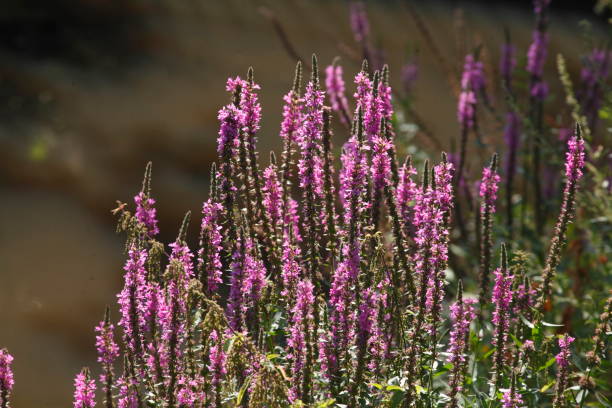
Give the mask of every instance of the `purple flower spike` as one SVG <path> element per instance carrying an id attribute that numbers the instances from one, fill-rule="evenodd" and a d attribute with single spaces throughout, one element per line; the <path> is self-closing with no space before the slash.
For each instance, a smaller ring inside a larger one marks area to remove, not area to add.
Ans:
<path id="1" fill-rule="evenodd" d="M 355 76 L 354 82 L 356 85 L 356 91 L 354 95 L 355 100 L 357 105 L 355 109 L 361 108 L 365 115 L 369 102 L 370 96 L 372 92 L 372 84 L 366 71 L 361 71 Z"/>
<path id="2" fill-rule="evenodd" d="M 343 77 L 343 70 L 341 65 L 329 65 L 326 69 L 326 86 L 328 95 L 330 99 L 332 109 L 339 114 L 340 120 L 347 125 L 347 119 L 345 114 L 348 110 L 348 103 L 345 94 L 345 83 Z"/>
<path id="3" fill-rule="evenodd" d="M 272 225 L 279 225 L 282 220 L 282 187 L 278 177 L 277 165 L 271 164 L 263 172 L 264 183 L 263 192 L 263 203 Z"/>
<path id="4" fill-rule="evenodd" d="M 568 184 L 575 184 L 582 176 L 585 163 L 585 153 L 584 140 L 575 136 L 574 136 L 567 141 L 568 149 L 566 156 L 565 168 L 567 181 Z"/>
<path id="5" fill-rule="evenodd" d="M 524 402 L 521 395 L 514 390 L 510 389 L 505 392 L 502 397 L 502 408 L 520 408 L 524 406 Z"/>
<path id="6" fill-rule="evenodd" d="M 391 171 L 391 162 L 389 152 L 393 147 L 392 142 L 385 137 L 376 135 L 372 140 L 373 150 L 371 172 L 372 170 L 372 178 L 375 191 L 380 191 L 388 184 Z"/>
<path id="7" fill-rule="evenodd" d="M 258 100 L 257 90 L 260 90 L 260 85 L 255 83 L 251 84 L 247 81 L 243 81 L 241 85 L 242 86 L 242 90 L 240 102 L 240 109 L 242 110 L 243 114 L 242 118 L 244 130 L 249 136 L 249 143 L 255 143 L 254 134 L 260 129 L 261 113 L 261 106 Z"/>
<path id="8" fill-rule="evenodd" d="M 230 328 L 235 331 L 241 331 L 243 320 L 242 314 L 243 306 L 243 295 L 242 290 L 244 279 L 244 264 L 243 260 L 244 254 L 244 241 L 243 237 L 240 237 L 237 247 L 233 254 L 233 260 L 231 264 L 231 276 L 229 297 L 227 307 L 227 312 Z"/>
<path id="9" fill-rule="evenodd" d="M 551 0 L 534 0 L 534 9 L 536 16 L 536 28 L 533 33 L 532 38 L 532 42 L 527 53 L 527 64 L 526 69 L 531 75 L 530 95 L 537 101 L 543 101 L 548 94 L 548 86 L 542 78 L 547 55 L 548 41 L 546 11 Z"/>
<path id="10" fill-rule="evenodd" d="M 86 367 L 76 376 L 74 383 L 75 388 L 74 395 L 74 408 L 93 408 L 95 405 L 95 394 L 96 388 L 94 380 L 90 378 L 89 371 Z"/>
<path id="11" fill-rule="evenodd" d="M 405 162 L 399 170 L 399 181 L 397 191 L 397 204 L 400 217 L 405 228 L 413 223 L 412 216 L 412 212 L 411 203 L 416 197 L 418 193 L 418 187 L 416 182 L 412 178 L 412 176 L 417 174 L 416 170 L 410 162 Z"/>
<path id="12" fill-rule="evenodd" d="M 285 103 L 283 109 L 280 136 L 285 141 L 295 142 L 298 134 L 298 131 L 302 121 L 302 101 L 294 90 L 292 90 L 283 97 Z"/>
<path id="13" fill-rule="evenodd" d="M 548 37 L 546 33 L 538 30 L 533 33 L 532 42 L 528 51 L 527 58 L 527 71 L 533 75 L 539 77 L 543 76 L 544 65 L 547 55 Z"/>
<path id="14" fill-rule="evenodd" d="M 303 280 L 298 283 L 296 292 L 296 301 L 292 313 L 289 337 L 287 343 L 291 350 L 288 356 L 292 363 L 293 383 L 294 384 L 289 393 L 291 402 L 295 401 L 299 396 L 299 392 L 305 371 L 305 367 L 307 356 L 307 344 L 313 328 L 314 287 L 309 280 Z"/>
<path id="15" fill-rule="evenodd" d="M 553 406 L 554 408 L 565 406 L 565 399 L 564 394 L 568 385 L 568 380 L 570 360 L 571 355 L 570 346 L 575 339 L 565 333 L 558 341 L 560 349 L 560 352 L 555 357 L 558 368 L 555 395 L 553 402 Z"/>
<path id="16" fill-rule="evenodd" d="M 467 345 L 465 342 L 466 336 L 469 332 L 469 326 L 476 316 L 474 306 L 477 302 L 477 300 L 472 298 L 467 298 L 460 302 L 456 302 L 450 306 L 450 313 L 453 326 L 450 335 L 449 347 L 448 352 L 449 353 L 448 362 L 455 364 L 463 364 L 466 359 L 464 352 L 465 348 Z"/>
<path id="17" fill-rule="evenodd" d="M 452 328 L 450 334 L 448 353 L 448 362 L 453 365 L 449 385 L 451 389 L 449 395 L 451 400 L 448 406 L 454 408 L 458 408 L 457 394 L 462 391 L 463 387 L 465 368 L 467 364 L 466 354 L 469 346 L 468 337 L 471 322 L 477 317 L 474 309 L 475 299 L 463 299 L 463 286 L 460 280 L 458 290 L 457 301 L 450 306 L 450 316 L 452 324 Z"/>
<path id="18" fill-rule="evenodd" d="M 369 23 L 368 21 L 364 3 L 360 1 L 355 2 L 351 3 L 350 12 L 350 16 L 351 26 L 356 42 L 360 43 L 364 42 L 367 38 L 369 33 Z"/>
<path id="19" fill-rule="evenodd" d="M 96 333 L 96 345 L 98 356 L 97 360 L 103 367 L 103 373 L 100 377 L 100 380 L 103 384 L 106 383 L 107 377 L 116 359 L 119 355 L 119 348 L 114 339 L 114 326 L 108 317 L 108 310 L 107 315 L 95 329 Z"/>
<path id="20" fill-rule="evenodd" d="M 122 327 L 124 335 L 124 340 L 129 348 L 133 352 L 139 352 L 141 349 L 142 336 L 141 328 L 146 325 L 146 316 L 147 289 L 145 263 L 147 259 L 147 254 L 146 250 L 138 250 L 134 248 L 129 250 L 129 256 L 124 268 L 125 272 L 124 281 L 124 287 L 118 296 L 118 302 L 120 306 L 121 317 L 118 324 Z"/>
<path id="21" fill-rule="evenodd" d="M 211 373 L 213 386 L 219 384 L 223 377 L 226 373 L 226 369 L 225 365 L 226 355 L 224 351 L 223 344 L 223 339 L 216 330 L 213 330 L 210 335 L 210 338 L 213 344 L 210 349 L 210 363 L 207 368 Z"/>
<path id="22" fill-rule="evenodd" d="M 324 96 L 323 91 L 318 90 L 316 84 L 311 80 L 307 86 L 304 98 L 305 104 L 305 110 L 303 123 L 300 132 L 299 144 L 302 154 L 298 164 L 298 171 L 300 183 L 300 187 L 306 190 L 311 188 L 318 198 L 323 198 L 323 161 L 321 156 L 322 144 L 323 110 L 323 102 Z"/>
<path id="23" fill-rule="evenodd" d="M 118 380 L 118 389 L 119 389 L 117 402 L 118 401 L 117 408 L 137 408 L 139 407 L 135 381 L 132 379 L 123 377 Z"/>
<path id="24" fill-rule="evenodd" d="M 465 58 L 464 68 L 462 76 L 461 83 L 462 89 L 466 90 L 470 89 L 477 93 L 481 92 L 485 86 L 484 66 L 482 61 L 476 61 L 472 54 L 468 54 Z"/>
<path id="25" fill-rule="evenodd" d="M 222 242 L 220 219 L 223 210 L 223 206 L 219 203 L 209 200 L 203 204 L 202 212 L 203 216 L 201 225 L 202 249 L 200 249 L 198 256 L 199 260 L 202 264 L 202 276 L 201 278 L 206 286 L 205 290 L 209 294 L 215 293 L 222 282 L 222 264 L 221 260 Z M 206 246 L 206 251 L 203 250 Z"/>
<path id="26" fill-rule="evenodd" d="M 510 310 L 510 306 L 512 302 L 512 288 L 513 276 L 509 274 L 501 268 L 494 271 L 495 281 L 492 297 L 492 301 L 495 306 L 492 321 L 496 326 L 498 331 L 503 331 L 503 329 L 507 323 L 507 317 Z"/>
<path id="27" fill-rule="evenodd" d="M 492 295 L 492 302 L 494 306 L 492 321 L 495 328 L 493 344 L 496 348 L 494 356 L 494 370 L 495 378 L 494 383 L 498 386 L 501 380 L 501 372 L 503 367 L 506 362 L 505 347 L 509 331 L 511 306 L 513 299 L 513 286 L 514 276 L 510 274 L 508 268 L 506 246 L 502 244 L 501 266 L 494 272 L 495 278 L 495 282 Z"/>
<path id="28" fill-rule="evenodd" d="M 480 197 L 483 199 L 483 206 L 487 205 L 490 209 L 491 213 L 495 213 L 495 203 L 497 198 L 498 184 L 500 180 L 500 177 L 497 173 L 494 168 L 488 166 L 483 168 L 482 178 L 480 183 L 479 192 Z"/>
<path id="29" fill-rule="evenodd" d="M 299 246 L 292 244 L 287 233 L 283 240 L 282 267 L 282 271 L 283 289 L 281 293 L 282 295 L 292 302 L 295 296 L 299 279 L 304 275 L 299 261 L 300 254 L 301 252 Z"/>
<path id="30" fill-rule="evenodd" d="M 585 148 L 580 126 L 577 122 L 575 130 L 575 134 L 567 142 L 568 148 L 565 161 L 566 183 L 564 189 L 561 209 L 547 255 L 545 266 L 542 272 L 542 285 L 540 291 L 540 298 L 537 305 L 538 309 L 542 309 L 545 303 L 551 295 L 551 284 L 560 260 L 560 254 L 562 246 L 564 242 L 568 225 L 571 221 L 574 214 L 575 201 L 575 197 L 579 181 L 583 174 L 583 169 L 585 162 Z"/>
<path id="31" fill-rule="evenodd" d="M 239 109 L 231 104 L 224 107 L 219 111 L 218 118 L 221 124 L 217 141 L 218 145 L 217 150 L 219 155 L 223 157 L 235 157 L 239 144 L 239 132 L 241 124 L 244 123 L 244 113 Z"/>
<path id="32" fill-rule="evenodd" d="M 193 264 L 192 261 L 193 255 L 190 250 L 188 246 L 181 240 L 178 239 L 173 243 L 168 246 L 172 249 L 170 257 L 170 262 L 175 261 L 179 262 L 182 267 L 181 273 L 178 278 L 178 281 L 183 284 L 183 288 L 187 288 L 189 281 L 194 278 Z"/>
<path id="33" fill-rule="evenodd" d="M 466 128 L 469 129 L 473 128 L 475 121 L 475 111 L 477 100 L 474 92 L 470 90 L 465 90 L 460 93 L 458 106 L 457 117 L 461 125 Z"/>
<path id="34" fill-rule="evenodd" d="M 135 215 L 139 222 L 145 225 L 147 229 L 149 237 L 153 237 L 159 233 L 158 223 L 156 215 L 157 213 L 155 207 L 154 208 L 155 201 L 154 199 L 146 196 L 144 192 L 141 192 L 133 198 L 136 204 L 136 211 Z"/>
<path id="35" fill-rule="evenodd" d="M 14 385 L 14 381 L 12 368 L 13 356 L 9 354 L 6 349 L 0 349 L 0 407 L 9 407 L 9 399 Z"/>
<path id="36" fill-rule="evenodd" d="M 434 168 L 435 179 L 436 183 L 435 198 L 441 211 L 446 214 L 449 215 L 453 205 L 453 191 L 452 180 L 454 173 L 454 166 L 449 160 L 436 165 Z"/>
<path id="37" fill-rule="evenodd" d="M 571 354 L 569 348 L 571 344 L 575 339 L 567 334 L 559 338 L 558 343 L 560 348 L 560 352 L 555 356 L 556 362 L 559 367 L 566 368 L 569 366 L 569 361 Z"/>
<path id="38" fill-rule="evenodd" d="M 248 305 L 243 303 L 243 307 L 254 306 L 259 300 L 263 289 L 266 283 L 266 269 L 258 254 L 252 239 L 248 238 L 246 240 L 244 264 L 244 269 L 245 279 L 242 291 L 249 302 Z"/>

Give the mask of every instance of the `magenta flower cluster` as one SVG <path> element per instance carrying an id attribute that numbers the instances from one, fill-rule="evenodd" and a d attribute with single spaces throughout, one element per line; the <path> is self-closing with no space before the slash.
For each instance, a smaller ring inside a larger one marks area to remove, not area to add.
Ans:
<path id="1" fill-rule="evenodd" d="M 532 127 L 538 115 L 526 118 L 512 103 L 521 86 L 512 86 L 517 54 L 508 34 L 501 54 L 500 71 L 508 91 L 508 106 L 501 112 L 489 97 L 483 57 L 477 50 L 466 55 L 457 96 L 457 118 L 461 127 L 459 151 L 435 161 L 412 144 L 429 133 L 403 96 L 392 91 L 388 65 L 365 62 L 353 79 L 355 92 L 349 103 L 341 65 L 336 60 L 327 67 L 323 90 L 315 56 L 306 68 L 312 73 L 303 90 L 302 63 L 298 63 L 292 89 L 284 95 L 279 135 L 283 150 L 263 165 L 256 146 L 262 121 L 262 109 L 252 67 L 245 78 L 233 77 L 225 82 L 230 101 L 218 111 L 217 161 L 211 169 L 210 192 L 200 210 L 197 231 L 190 231 L 191 211 L 186 214 L 172 243 L 162 243 L 151 187 L 151 165 L 147 166 L 142 190 L 134 197 L 135 211 L 119 207 L 119 229 L 127 235 L 123 286 L 118 295 L 119 317 L 113 322 L 109 309 L 94 331 L 99 367 L 95 377 L 85 368 L 75 377 L 74 408 L 95 407 L 98 380 L 106 408 L 138 408 L 149 406 L 174 408 L 273 407 L 468 406 L 485 405 L 517 408 L 533 402 L 563 407 L 576 369 L 570 364 L 572 337 L 561 336 L 555 366 L 548 367 L 553 355 L 544 345 L 553 337 L 545 326 L 563 246 L 574 212 L 576 192 L 587 160 L 580 125 L 566 143 L 565 184 L 560 213 L 540 278 L 532 283 L 533 267 L 521 252 L 530 241 L 510 228 L 501 228 L 498 195 L 506 199 L 507 218 L 513 214 L 512 179 L 528 169 L 534 156 L 519 158 L 522 121 Z M 543 77 L 547 50 L 546 15 L 549 0 L 535 0 L 537 25 L 527 59 L 530 105 L 543 109 L 546 83 Z M 508 154 L 498 163 L 508 188 L 500 192 L 497 154 L 481 171 L 480 155 L 472 155 L 467 136 L 477 135 L 481 154 L 492 147 L 492 130 L 480 124 L 480 111 L 497 120 L 500 138 L 504 118 Z M 578 99 L 591 100 L 607 74 L 607 58 L 598 53 L 582 76 L 584 88 Z M 373 52 L 368 43 L 370 29 L 363 2 L 351 3 L 352 32 L 366 57 Z M 13 388 L 12 357 L 3 348 L 0 352 L 0 408 L 6 408 Z M 536 205 L 521 192 L 522 230 L 530 231 Z M 419 124 L 414 138 L 407 137 L 404 112 Z M 410 65 L 401 73 L 405 83 L 414 82 L 416 68 Z M 481 275 L 477 302 L 473 272 L 478 262 Z M 555 394 L 534 383 L 548 384 L 556 372 Z M 492 262 L 492 253 L 501 245 L 501 263 Z M 470 188 L 481 173 L 477 195 Z M 416 15 L 418 29 L 427 36 L 427 30 Z M 509 243 L 499 243 L 498 230 Z M 493 291 L 488 280 L 493 269 Z"/>

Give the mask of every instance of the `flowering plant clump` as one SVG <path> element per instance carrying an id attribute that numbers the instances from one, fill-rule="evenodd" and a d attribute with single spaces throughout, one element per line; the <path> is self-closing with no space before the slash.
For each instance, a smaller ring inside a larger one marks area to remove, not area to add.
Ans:
<path id="1" fill-rule="evenodd" d="M 127 234 L 124 285 L 118 296 L 119 318 L 113 322 L 109 308 L 95 331 L 99 370 L 84 369 L 75 377 L 74 408 L 92 408 L 99 397 L 106 408 L 277 407 L 523 407 L 608 406 L 609 387 L 599 377 L 608 364 L 612 296 L 598 292 L 581 311 L 595 327 L 572 328 L 571 319 L 553 313 L 568 287 L 563 249 L 568 237 L 582 227 L 570 225 L 581 205 L 580 184 L 601 182 L 593 163 L 598 157 L 585 135 L 592 135 L 594 119 L 577 124 L 558 156 L 564 163 L 564 183 L 556 212 L 557 220 L 547 245 L 529 244 L 547 224 L 538 201 L 521 196 L 521 231 L 513 230 L 514 185 L 519 167 L 524 173 L 523 192 L 538 175 L 537 151 L 520 148 L 523 123 L 530 139 L 543 125 L 519 110 L 510 82 L 516 65 L 515 50 L 508 37 L 502 49 L 502 79 L 510 95 L 504 135 L 510 149 L 505 156 L 494 154 L 490 163 L 479 163 L 481 178 L 474 195 L 466 151 L 468 136 L 478 130 L 479 106 L 491 107 L 484 67 L 476 52 L 467 54 L 457 96 L 461 151 L 434 161 L 421 155 L 402 157 L 405 147 L 387 64 L 372 72 L 366 60 L 354 79 L 354 101 L 347 99 L 342 67 L 335 60 L 328 68 L 323 90 L 316 56 L 312 57 L 310 77 L 303 88 L 302 62 L 298 62 L 292 89 L 285 95 L 280 133 L 283 147 L 279 162 L 272 153 L 269 165 L 261 167 L 256 145 L 262 114 L 253 69 L 246 76 L 227 79 L 228 103 L 219 109 L 218 160 L 212 167 L 210 193 L 202 207 L 198 234 L 190 231 L 191 212 L 187 212 L 172 243 L 160 243 L 157 213 L 151 187 L 152 166 L 147 164 L 142 188 L 134 198 L 134 209 L 123 203 L 114 212 L 119 218 L 118 230 Z M 531 76 L 527 93 L 528 103 L 541 110 L 548 92 L 543 69 L 548 41 L 546 30 L 548 0 L 535 1 L 537 24 L 526 67 Z M 586 93 L 581 98 L 602 107 L 603 56 L 599 51 L 588 58 L 595 65 L 583 71 Z M 367 56 L 375 53 L 368 40 L 370 29 L 364 4 L 355 3 L 351 10 L 355 37 Z M 0 408 L 7 408 L 13 387 L 12 356 L 0 349 Z M 345 130 L 343 140 L 334 130 L 334 124 Z M 522 168 L 520 152 L 528 156 Z"/>

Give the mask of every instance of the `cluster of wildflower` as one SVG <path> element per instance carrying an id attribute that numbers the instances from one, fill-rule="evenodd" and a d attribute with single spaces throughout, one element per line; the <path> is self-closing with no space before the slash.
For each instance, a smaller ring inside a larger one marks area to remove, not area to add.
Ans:
<path id="1" fill-rule="evenodd" d="M 585 163 L 585 145 L 579 125 L 567 141 L 564 193 L 559 217 L 537 291 L 522 268 L 509 267 L 510 262 L 521 263 L 520 241 L 501 244 L 501 262 L 492 261 L 498 243 L 494 236 L 500 178 L 497 167 L 506 169 L 508 210 L 512 205 L 512 178 L 517 169 L 521 117 L 515 109 L 508 112 L 505 135 L 509 148 L 504 168 L 496 153 L 483 169 L 475 206 L 463 177 L 468 132 L 477 132 L 477 103 L 489 107 L 483 62 L 472 52 L 465 57 L 457 114 L 462 130 L 461 152 L 450 161 L 444 153 L 440 162 L 398 156 L 401 151 L 388 65 L 372 72 L 366 60 L 354 79 L 354 100 L 347 99 L 342 67 L 336 59 L 326 70 L 325 90 L 320 82 L 317 59 L 313 55 L 311 75 L 302 92 L 302 64 L 298 63 L 293 87 L 285 96 L 279 135 L 283 145 L 279 161 L 271 153 L 269 165 L 261 166 L 256 144 L 262 115 L 252 68 L 244 80 L 237 76 L 226 81 L 229 102 L 218 113 L 217 160 L 211 171 L 211 190 L 202 206 L 198 245 L 189 232 L 191 213 L 186 214 L 175 240 L 167 246 L 158 240 L 160 235 L 151 185 L 151 165 L 147 166 L 142 190 L 134 197 L 135 211 L 120 206 L 120 229 L 127 232 L 124 286 L 118 295 L 119 319 L 114 323 L 108 309 L 95 331 L 99 377 L 85 368 L 75 377 L 74 408 L 93 408 L 100 389 L 106 407 L 135 408 L 154 406 L 174 408 L 279 407 L 471 406 L 483 403 L 508 408 L 541 403 L 563 406 L 571 379 L 570 336 L 560 337 L 556 368 L 541 364 L 550 359 L 551 336 L 544 336 L 542 319 L 552 295 L 552 285 Z M 546 50 L 545 14 L 548 0 L 535 1 L 538 24 L 526 66 L 532 76 L 530 94 L 541 103 L 546 93 L 542 76 Z M 480 253 L 480 282 L 454 263 L 470 251 L 469 242 L 457 241 L 454 226 L 465 238 L 461 210 L 475 211 Z M 597 86 L 607 74 L 607 60 L 593 53 L 591 71 L 583 71 L 584 101 L 602 98 Z M 367 43 L 370 29 L 363 3 L 354 3 L 351 10 L 353 32 L 366 57 L 372 50 Z M 13 387 L 12 356 L 0 349 L 0 408 L 7 408 Z M 510 94 L 516 51 L 508 38 L 503 48 L 500 72 Z M 597 330 L 590 370 L 600 361 L 610 307 Z M 532 384 L 534 378 L 548 381 L 556 370 L 555 393 Z M 335 136 L 332 112 L 348 131 L 344 139 Z M 402 74 L 405 84 L 414 81 L 415 67 L 407 67 Z M 332 142 L 342 144 L 337 160 Z M 492 269 L 495 279 L 492 291 L 488 280 Z M 522 345 L 513 357 L 513 343 Z M 467 380 L 474 391 L 465 392 Z"/>
<path id="2" fill-rule="evenodd" d="M 387 67 L 371 75 L 364 69 L 356 75 L 355 109 L 350 137 L 343 146 L 338 175 L 332 169 L 330 109 L 326 107 L 313 58 L 314 71 L 302 98 L 299 85 L 301 70 L 298 64 L 296 84 L 286 97 L 280 136 L 285 143 L 280 167 L 272 154 L 270 164 L 256 177 L 258 155 L 248 153 L 254 147 L 260 113 L 251 69 L 246 82 L 238 78 L 227 80 L 233 102 L 220 109 L 219 162 L 213 167 L 210 196 L 202 207 L 199 246 L 196 257 L 188 245 L 189 212 L 185 217 L 165 263 L 150 189 L 151 165 L 147 166 L 142 190 L 135 198 L 136 210 L 133 217 L 123 208 L 122 219 L 130 216 L 124 286 L 118 296 L 120 341 L 115 340 L 115 327 L 108 312 L 95 330 L 102 393 L 106 406 L 137 407 L 145 403 L 173 407 L 224 407 L 230 401 L 246 400 L 250 407 L 308 405 L 331 398 L 339 404 L 378 406 L 393 397 L 382 388 L 374 391 L 368 384 L 386 384 L 394 378 L 404 378 L 402 394 L 407 407 L 425 398 L 443 401 L 446 397 L 434 390 L 415 394 L 415 384 L 425 388 L 435 366 L 450 362 L 452 370 L 437 380 L 448 386 L 451 407 L 460 406 L 469 359 L 474 317 L 488 313 L 473 297 L 463 298 L 463 286 L 459 285 L 457 303 L 446 305 L 446 279 L 455 199 L 453 185 L 454 167 L 443 154 L 442 161 L 432 167 L 425 161 L 420 183 L 414 180 L 417 173 L 409 159 L 398 165 L 392 120 L 393 111 Z M 508 340 L 511 333 L 527 345 L 533 341 L 511 324 L 524 309 L 516 305 L 534 306 L 534 292 L 511 275 L 504 246 L 491 298 L 493 328 L 488 339 L 497 348 L 492 359 L 479 362 L 495 372 L 494 387 L 513 387 L 497 397 L 504 407 L 521 406 L 521 382 L 512 376 L 512 384 L 506 379 Z M 495 214 L 498 178 L 496 156 L 484 170 L 480 188 L 483 213 Z M 569 140 L 566 161 L 568 188 L 574 192 L 584 164 L 583 140 L 577 135 Z M 74 407 L 89 408 L 95 406 L 96 380 L 86 368 L 75 377 Z M 0 401 L 7 401 L 12 388 L 11 355 L 0 352 Z M 567 377 L 568 337 L 557 359 L 561 375 Z M 117 376 L 114 367 L 123 360 L 123 371 Z M 439 344 L 447 344 L 447 353 L 438 353 Z M 563 211 L 571 212 L 569 196 Z M 260 182 L 261 202 L 255 185 Z M 385 213 L 390 225 L 381 221 Z M 297 151 L 298 164 L 291 159 Z"/>

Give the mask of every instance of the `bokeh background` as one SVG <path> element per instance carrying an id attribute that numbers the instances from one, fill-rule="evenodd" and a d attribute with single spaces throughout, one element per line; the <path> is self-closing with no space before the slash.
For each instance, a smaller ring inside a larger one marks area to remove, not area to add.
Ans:
<path id="1" fill-rule="evenodd" d="M 306 58 L 316 51 L 323 67 L 339 55 L 348 84 L 360 66 L 359 52 L 350 29 L 347 1 L 286 0 L 270 1 L 143 0 L 3 0 L 0 25 L 0 347 L 8 347 L 15 358 L 14 407 L 66 407 L 71 403 L 72 379 L 82 365 L 95 365 L 94 329 L 106 305 L 114 303 L 120 287 L 124 257 L 122 237 L 115 235 L 115 219 L 110 212 L 118 200 L 128 202 L 138 190 L 146 162 L 153 161 L 153 195 L 157 200 L 163 240 L 171 241 L 186 210 L 196 213 L 207 194 L 208 171 L 216 156 L 217 110 L 229 100 L 223 86 L 228 75 L 245 75 L 248 67 L 253 65 L 257 82 L 262 85 L 263 122 L 259 135 L 261 152 L 279 148 L 281 98 L 291 85 L 295 60 L 282 45 L 277 30 L 280 23 L 297 54 Z M 417 28 L 404 0 L 366 2 L 373 45 L 381 48 L 391 68 L 392 84 L 401 89 L 399 71 L 407 61 L 417 62 L 420 74 L 411 91 L 411 105 L 436 141 L 419 131 L 411 142 L 436 155 L 439 148 L 449 149 L 458 135 L 453 94 L 443 71 Z M 440 1 L 412 2 L 458 77 L 464 53 L 482 44 L 482 57 L 494 75 L 504 27 L 509 27 L 522 59 L 530 41 L 533 18 L 529 1 L 487 2 Z M 555 72 L 554 55 L 564 53 L 573 75 L 578 75 L 578 61 L 585 48 L 581 33 L 589 31 L 600 40 L 610 39 L 605 22 L 609 16 L 592 14 L 595 1 L 552 1 L 548 71 Z M 501 140 L 500 128 L 485 129 L 489 140 Z M 550 84 L 560 104 L 563 98 L 558 81 Z M 333 142 L 339 146 L 346 136 L 340 127 Z M 267 153 L 259 159 L 267 164 Z"/>

